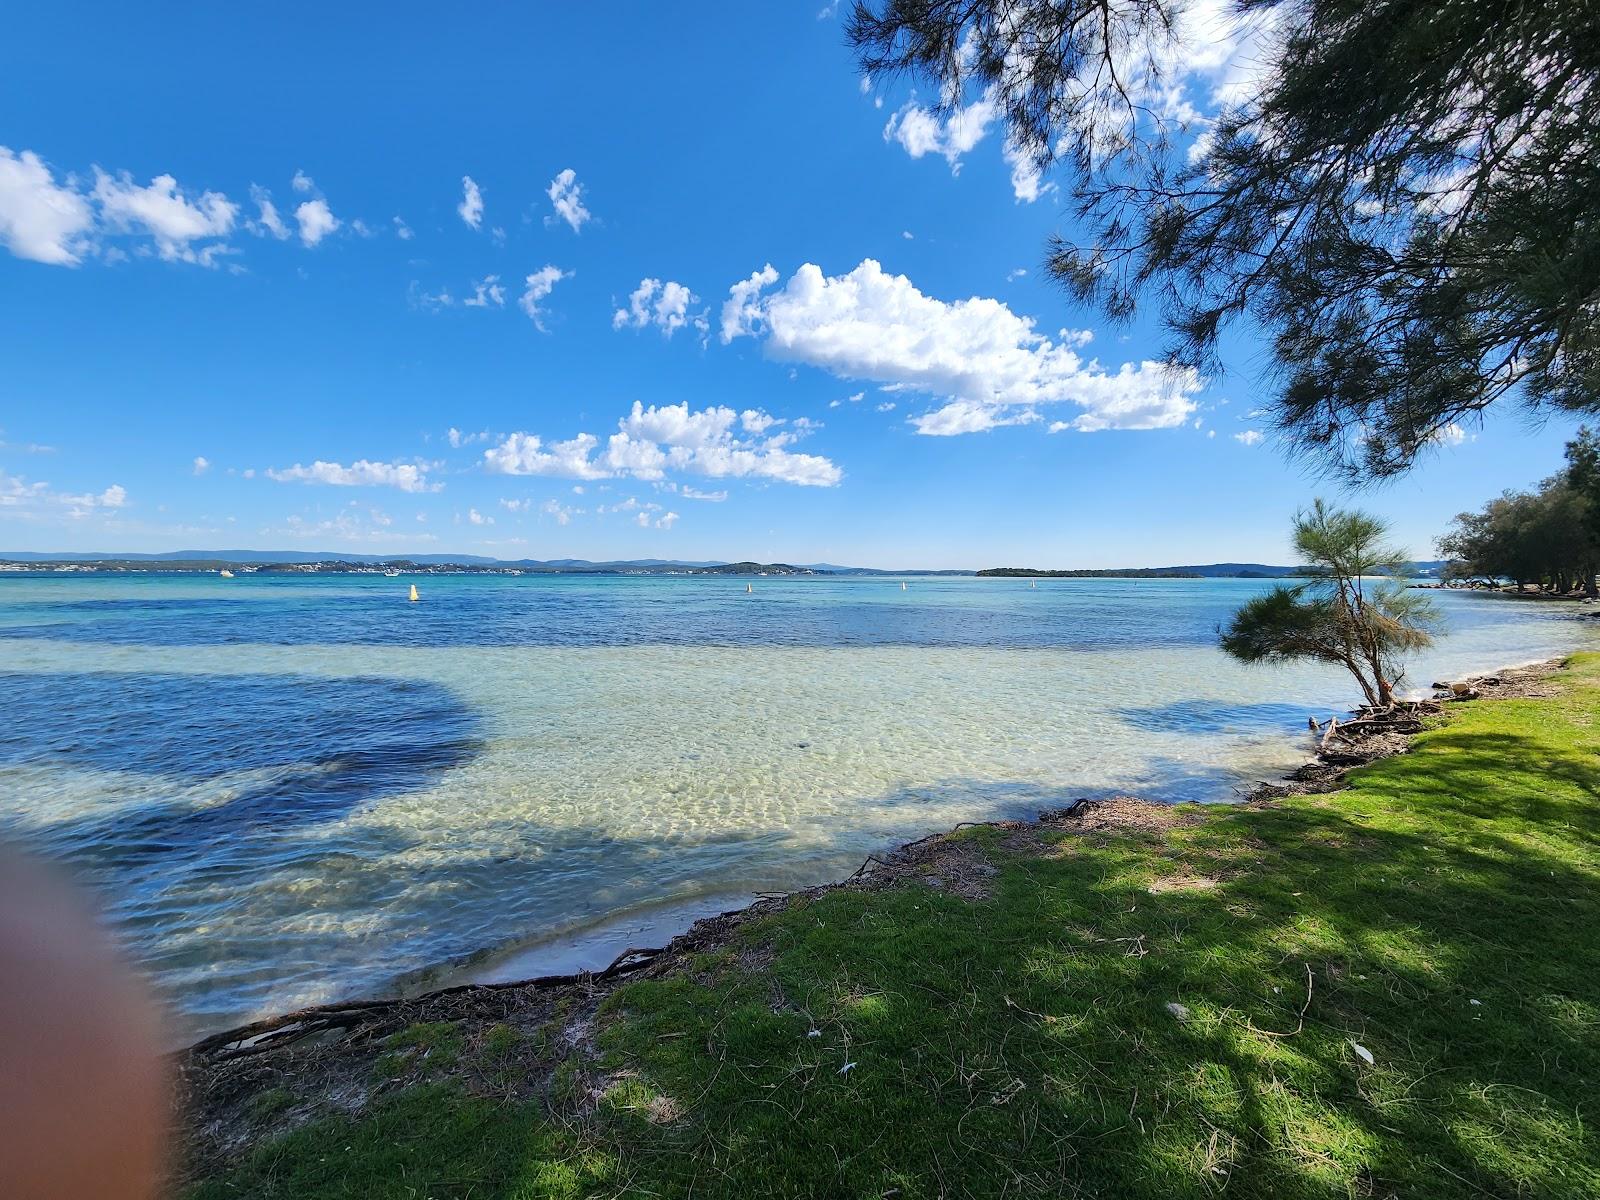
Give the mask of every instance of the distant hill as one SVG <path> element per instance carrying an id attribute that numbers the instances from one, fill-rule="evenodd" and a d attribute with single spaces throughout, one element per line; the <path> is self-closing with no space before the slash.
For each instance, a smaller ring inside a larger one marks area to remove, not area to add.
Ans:
<path id="1" fill-rule="evenodd" d="M 976 573 L 969 569 L 895 569 L 845 566 L 836 564 L 820 563 L 802 564 L 814 571 L 830 574 L 867 576 L 912 576 L 917 577 L 940 576 L 971 576 Z"/>
<path id="2" fill-rule="evenodd" d="M 492 558 L 469 555 L 378 555 L 349 552 L 266 551 L 250 550 L 181 550 L 172 552 L 146 553 L 118 552 L 0 552 L 0 561 L 27 562 L 173 562 L 196 561 L 247 564 L 276 563 L 310 563 L 340 561 L 376 564 L 392 561 L 404 561 L 430 565 L 461 564 L 491 565 L 500 561 Z"/>
<path id="3" fill-rule="evenodd" d="M 1216 563 L 1212 564 L 1143 568 L 1046 570 L 1023 568 L 989 568 L 976 572 L 981 577 L 1084 578 L 1263 578 L 1271 579 L 1292 578 L 1302 573 L 1299 567 L 1252 563 Z M 1408 564 L 1408 572 L 1414 576 L 1436 576 L 1447 560 L 1413 561 Z"/>
<path id="4" fill-rule="evenodd" d="M 1152 568 L 1048 570 L 1009 568 L 986 568 L 975 573 L 980 577 L 992 578 L 1203 578 L 1194 572 L 1181 569 Z"/>
<path id="5" fill-rule="evenodd" d="M 62 552 L 0 552 L 0 561 L 19 562 L 64 562 L 171 563 L 194 562 L 242 564 L 305 564 L 341 562 L 377 565 L 391 563 L 407 563 L 430 566 L 461 565 L 560 569 L 581 571 L 632 568 L 708 567 L 724 565 L 722 560 L 694 561 L 650 559 L 597 562 L 580 559 L 539 560 L 505 560 L 466 554 L 394 554 L 382 555 L 340 551 L 182 550 L 156 553 Z"/>
<path id="6" fill-rule="evenodd" d="M 646 574 L 815 575 L 824 573 L 812 568 L 787 564 L 765 564 L 747 560 L 733 564 L 716 561 L 691 562 L 659 559 L 596 561 L 577 559 L 549 560 L 503 560 L 467 555 L 383 556 L 358 554 L 244 551 L 183 551 L 170 554 L 132 554 L 117 556 L 89 554 L 0 553 L 0 570 L 55 570 L 87 572 L 212 572 L 227 567 L 269 575 L 305 573 L 375 573 L 388 567 L 415 572 L 522 574 Z"/>

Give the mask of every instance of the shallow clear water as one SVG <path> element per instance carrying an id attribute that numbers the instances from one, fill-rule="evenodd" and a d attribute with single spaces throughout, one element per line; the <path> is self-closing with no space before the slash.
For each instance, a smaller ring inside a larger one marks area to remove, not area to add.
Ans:
<path id="1" fill-rule="evenodd" d="M 77 576 L 0 576 L 0 832 L 65 862 L 99 891 L 122 940 L 155 977 L 189 1034 L 305 1003 L 394 989 L 446 964 L 574 934 L 650 906 L 810 884 L 854 867 L 866 852 L 963 820 L 1033 812 L 1079 795 L 1122 789 L 1168 799 L 1224 800 L 1304 758 L 1306 719 L 1350 706 L 1352 685 L 1332 669 L 1244 669 L 1215 650 L 1215 627 L 1264 581 L 927 579 L 757 579 L 682 577 L 418 577 L 423 603 L 405 603 L 410 578 Z M 1600 639 L 1566 607 L 1436 592 L 1452 632 L 1412 668 L 1414 683 L 1553 655 Z"/>

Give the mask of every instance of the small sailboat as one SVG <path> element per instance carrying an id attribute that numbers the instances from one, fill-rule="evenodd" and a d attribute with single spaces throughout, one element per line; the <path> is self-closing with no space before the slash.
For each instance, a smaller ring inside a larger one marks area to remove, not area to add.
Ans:
<path id="1" fill-rule="evenodd" d="M 409 596 L 408 598 L 410 602 L 420 602 L 420 596 L 416 585 L 412 584 L 410 587 Z"/>
<path id="2" fill-rule="evenodd" d="M 753 594 L 753 584 L 747 583 L 747 594 Z"/>
<path id="3" fill-rule="evenodd" d="M 901 587 L 902 591 L 908 590 L 906 581 L 901 581 Z"/>
<path id="4" fill-rule="evenodd" d="M 222 578 L 234 578 L 234 572 L 225 568 L 219 570 L 219 576 Z"/>

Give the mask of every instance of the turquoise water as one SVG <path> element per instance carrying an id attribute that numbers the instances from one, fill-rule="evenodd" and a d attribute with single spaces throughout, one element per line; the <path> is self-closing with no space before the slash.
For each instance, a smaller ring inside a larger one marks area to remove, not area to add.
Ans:
<path id="1" fill-rule="evenodd" d="M 534 951 L 653 908 L 810 884 L 852 869 L 867 852 L 963 820 L 1029 813 L 1080 795 L 1125 790 L 1168 799 L 1225 800 L 1303 759 L 1306 719 L 1350 706 L 1352 685 L 1331 669 L 1244 669 L 1214 649 L 1216 625 L 1263 584 L 1255 581 L 909 579 L 756 579 L 689 577 L 57 576 L 0 576 L 0 667 L 8 718 L 0 732 L 0 832 L 66 864 L 98 892 L 120 938 L 166 994 L 186 1035 L 306 1003 L 415 986 L 449 964 Z M 1554 655 L 1597 640 L 1569 608 L 1442 593 L 1451 633 L 1412 667 L 1413 683 Z M 404 601 L 414 578 L 424 602 Z"/>

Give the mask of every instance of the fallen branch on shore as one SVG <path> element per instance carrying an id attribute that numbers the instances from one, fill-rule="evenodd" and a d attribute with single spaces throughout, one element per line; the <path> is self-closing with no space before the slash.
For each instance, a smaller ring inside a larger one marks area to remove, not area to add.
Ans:
<path id="1" fill-rule="evenodd" d="M 1323 724 L 1313 719 L 1308 722 L 1313 733 L 1320 733 L 1314 757 L 1278 782 L 1261 782 L 1243 797 L 1248 802 L 1264 802 L 1296 795 L 1318 794 L 1341 789 L 1346 771 L 1407 750 L 1411 738 L 1424 730 L 1424 718 L 1442 713 L 1444 704 L 1481 699 L 1550 695 L 1554 687 L 1547 678 L 1563 664 L 1559 659 L 1450 682 L 1436 682 L 1432 685 L 1438 694 L 1432 699 L 1401 701 L 1387 707 L 1366 705 L 1354 710 L 1349 719 L 1330 718 Z"/>

